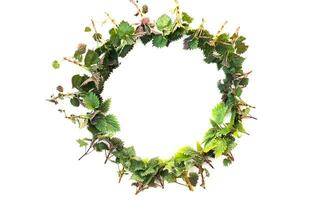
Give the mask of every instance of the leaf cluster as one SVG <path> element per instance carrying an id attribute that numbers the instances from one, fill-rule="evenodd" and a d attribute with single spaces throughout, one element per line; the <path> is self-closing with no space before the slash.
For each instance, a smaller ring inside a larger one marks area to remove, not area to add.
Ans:
<path id="1" fill-rule="evenodd" d="M 120 181 L 124 175 L 129 174 L 138 193 L 150 187 L 164 187 L 165 183 L 176 183 L 187 186 L 191 191 L 201 179 L 201 186 L 205 188 L 205 179 L 209 174 L 208 168 L 213 168 L 212 160 L 223 156 L 223 163 L 226 167 L 234 161 L 232 151 L 237 145 L 236 140 L 246 132 L 243 126 L 242 119 L 251 117 L 249 113 L 252 107 L 243 101 L 241 97 L 243 88 L 247 86 L 249 81 L 248 77 L 249 73 L 245 73 L 242 68 L 245 58 L 241 55 L 249 48 L 245 43 L 246 38 L 235 33 L 231 34 L 219 32 L 214 35 L 204 28 L 203 23 L 197 28 L 190 28 L 193 18 L 185 12 L 181 12 L 177 6 L 175 19 L 165 14 L 160 16 L 155 23 L 150 22 L 149 18 L 144 17 L 138 25 L 134 25 L 126 21 L 122 21 L 109 30 L 109 36 L 106 40 L 94 29 L 86 27 L 85 32 L 90 33 L 97 45 L 93 49 L 84 44 L 79 44 L 72 56 L 66 60 L 86 70 L 86 74 L 75 74 L 71 80 L 73 93 L 64 93 L 62 88 L 57 96 L 53 96 L 49 101 L 57 104 L 58 100 L 68 98 L 71 105 L 75 107 L 82 107 L 86 109 L 86 113 L 82 115 L 66 115 L 64 109 L 65 117 L 79 123 L 80 128 L 86 128 L 91 133 L 90 137 L 76 140 L 79 146 L 85 148 L 85 152 L 81 158 L 87 155 L 93 150 L 105 153 L 105 162 L 111 161 L 117 164 L 120 169 L 118 173 Z M 183 49 L 188 50 L 198 50 L 202 52 L 204 62 L 216 64 L 218 70 L 222 70 L 226 77 L 218 82 L 218 87 L 222 95 L 221 102 L 215 106 L 212 112 L 212 117 L 209 122 L 210 127 L 205 134 L 202 142 L 197 142 L 196 149 L 190 146 L 186 146 L 177 151 L 175 155 L 166 160 L 158 158 L 144 159 L 136 155 L 135 148 L 125 146 L 123 141 L 114 135 L 120 131 L 120 125 L 116 116 L 110 113 L 111 98 L 103 99 L 102 95 L 105 83 L 113 72 L 120 64 L 120 60 L 128 55 L 139 40 L 145 45 L 149 43 L 158 48 L 168 47 L 171 43 L 183 38 Z M 60 68 L 60 63 L 54 60 L 51 65 L 56 69 Z M 143 15 L 147 13 L 147 7 L 143 7 L 143 12 L 137 12 Z"/>

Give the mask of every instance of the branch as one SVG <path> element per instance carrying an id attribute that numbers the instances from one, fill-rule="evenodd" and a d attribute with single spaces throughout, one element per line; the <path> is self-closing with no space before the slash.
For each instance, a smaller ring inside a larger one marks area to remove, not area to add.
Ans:
<path id="1" fill-rule="evenodd" d="M 136 0 L 130 0 L 131 3 L 135 6 L 137 10 L 137 14 L 139 14 L 142 18 L 144 15 L 138 5 L 135 1 Z"/>
<path id="2" fill-rule="evenodd" d="M 77 61 L 67 57 L 64 57 L 63 59 L 69 62 L 79 66 L 80 67 L 88 71 L 90 70 L 84 66 L 84 65 Z"/>
<path id="3" fill-rule="evenodd" d="M 90 149 L 92 148 L 94 143 L 95 143 L 96 139 L 93 139 L 89 146 L 89 148 L 87 150 L 78 160 L 80 160 L 89 153 Z"/>

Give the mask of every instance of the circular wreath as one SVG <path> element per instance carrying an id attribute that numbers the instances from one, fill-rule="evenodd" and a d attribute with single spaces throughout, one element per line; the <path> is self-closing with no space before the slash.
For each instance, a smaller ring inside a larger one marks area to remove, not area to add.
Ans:
<path id="1" fill-rule="evenodd" d="M 253 107 L 241 100 L 242 89 L 247 86 L 249 73 L 244 73 L 242 67 L 244 59 L 241 55 L 247 50 L 248 46 L 244 43 L 245 37 L 239 35 L 238 30 L 233 34 L 223 33 L 224 23 L 217 34 L 213 35 L 204 28 L 204 22 L 197 28 L 189 27 L 193 20 L 186 12 L 182 12 L 177 2 L 174 10 L 175 20 L 165 14 L 159 17 L 154 23 L 146 16 L 148 9 L 146 5 L 139 7 L 136 2 L 131 1 L 137 8 L 137 15 L 142 19 L 136 25 L 125 21 L 118 23 L 107 13 L 108 18 L 115 26 L 109 30 L 110 37 L 105 40 L 97 30 L 93 19 L 91 28 L 86 26 L 85 32 L 90 32 L 97 45 L 95 49 L 89 48 L 84 44 L 79 44 L 72 57 L 67 57 L 63 59 L 85 69 L 88 74 L 77 74 L 72 77 L 72 86 L 75 92 L 65 93 L 62 86 L 57 86 L 58 94 L 52 95 L 49 101 L 56 104 L 61 100 L 68 98 L 72 106 L 78 107 L 82 106 L 88 109 L 87 114 L 76 115 L 72 114 L 68 115 L 65 110 L 59 109 L 60 112 L 64 113 L 65 117 L 78 124 L 80 128 L 86 127 L 92 133 L 91 137 L 76 140 L 81 147 L 85 147 L 85 152 L 79 160 L 94 150 L 98 152 L 104 152 L 106 157 L 105 163 L 109 160 L 118 165 L 119 183 L 125 174 L 130 174 L 136 188 L 136 194 L 150 187 L 164 187 L 165 182 L 182 184 L 192 191 L 200 176 L 201 186 L 205 188 L 205 177 L 209 175 L 208 168 L 213 168 L 212 159 L 223 157 L 223 163 L 226 167 L 234 161 L 232 151 L 236 145 L 236 141 L 245 131 L 242 122 L 243 118 L 255 118 L 248 114 Z M 225 79 L 218 81 L 218 87 L 222 95 L 221 102 L 213 108 L 210 122 L 211 126 L 205 134 L 202 142 L 197 142 L 196 147 L 186 146 L 177 151 L 171 158 L 165 160 L 159 158 L 143 159 L 137 156 L 133 146 L 129 147 L 125 146 L 123 141 L 114 135 L 120 130 L 120 126 L 115 116 L 109 113 L 111 99 L 104 100 L 101 96 L 104 86 L 110 75 L 120 64 L 119 57 L 124 58 L 139 40 L 145 45 L 151 41 L 156 48 L 168 47 L 172 42 L 184 38 L 184 50 L 201 49 L 206 63 L 216 63 L 218 70 L 224 71 Z M 60 67 L 60 61 L 53 61 L 52 65 L 55 69 Z"/>

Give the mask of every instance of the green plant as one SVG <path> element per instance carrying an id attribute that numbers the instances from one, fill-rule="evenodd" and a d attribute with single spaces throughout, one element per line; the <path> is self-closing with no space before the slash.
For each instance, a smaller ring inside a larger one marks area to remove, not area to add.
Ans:
<path id="1" fill-rule="evenodd" d="M 83 44 L 79 44 L 72 57 L 64 57 L 65 60 L 85 69 L 86 74 L 77 74 L 73 76 L 71 81 L 74 92 L 64 93 L 63 88 L 59 86 L 57 95 L 53 95 L 49 101 L 57 104 L 59 100 L 68 99 L 72 106 L 77 107 L 82 106 L 86 108 L 87 112 L 81 115 L 69 115 L 63 110 L 58 110 L 65 114 L 66 118 L 78 124 L 80 128 L 87 128 L 91 134 L 89 137 L 76 140 L 80 146 L 87 149 L 80 159 L 89 154 L 92 149 L 98 152 L 102 152 L 106 155 L 105 163 L 109 160 L 119 165 L 119 182 L 125 174 L 130 174 L 136 188 L 136 194 L 150 187 L 160 187 L 164 188 L 165 182 L 182 184 L 192 191 L 200 178 L 200 186 L 205 187 L 205 177 L 209 175 L 208 168 L 213 168 L 212 159 L 222 157 L 225 167 L 235 161 L 231 151 L 237 146 L 236 139 L 246 132 L 241 121 L 246 118 L 255 118 L 248 114 L 253 107 L 243 101 L 241 97 L 242 91 L 248 84 L 248 73 L 243 72 L 242 65 L 245 59 L 242 55 L 248 47 L 245 43 L 245 37 L 239 35 L 238 30 L 233 34 L 223 33 L 224 24 L 215 36 L 204 28 L 204 21 L 197 29 L 190 26 L 193 20 L 187 13 L 181 11 L 178 2 L 174 10 L 175 20 L 165 14 L 160 16 L 154 25 L 146 15 L 148 8 L 145 4 L 141 9 L 134 1 L 132 1 L 139 11 L 135 14 L 141 17 L 140 24 L 135 26 L 126 21 L 118 23 L 108 15 L 115 26 L 109 30 L 110 37 L 105 40 L 97 30 L 92 20 L 93 27 L 86 27 L 85 31 L 90 33 L 97 44 L 97 48 L 90 48 Z M 167 47 L 173 42 L 182 38 L 184 42 L 184 50 L 201 49 L 206 63 L 215 63 L 218 69 L 224 72 L 225 78 L 217 83 L 223 99 L 212 111 L 211 126 L 205 134 L 202 142 L 197 142 L 196 147 L 186 146 L 182 148 L 171 158 L 164 160 L 159 158 L 143 159 L 136 155 L 134 147 L 126 147 L 123 141 L 114 135 L 121 129 L 117 117 L 109 112 L 111 99 L 103 99 L 101 95 L 105 84 L 110 75 L 119 65 L 119 58 L 127 56 L 139 39 L 144 44 L 151 42 L 157 48 Z M 57 70 L 60 66 L 59 61 L 53 61 L 52 66 Z M 228 115 L 230 120 L 225 120 Z"/>

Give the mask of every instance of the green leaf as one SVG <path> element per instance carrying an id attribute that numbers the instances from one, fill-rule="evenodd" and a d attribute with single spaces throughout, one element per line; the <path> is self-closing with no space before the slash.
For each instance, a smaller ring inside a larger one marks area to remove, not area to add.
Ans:
<path id="1" fill-rule="evenodd" d="M 244 58 L 239 55 L 234 53 L 230 53 L 228 57 L 230 64 L 230 66 L 235 68 L 236 69 L 241 69 L 242 67 L 243 61 L 244 63 L 245 58 Z"/>
<path id="2" fill-rule="evenodd" d="M 194 149 L 189 146 L 185 146 L 185 147 L 180 148 L 178 152 L 176 153 L 174 157 L 175 161 L 179 162 L 183 162 L 189 160 L 193 157 L 197 156 L 198 154 Z"/>
<path id="3" fill-rule="evenodd" d="M 103 113 L 107 113 L 109 111 L 111 103 L 111 99 L 109 99 L 111 98 L 107 99 L 101 104 L 100 109 Z"/>
<path id="4" fill-rule="evenodd" d="M 157 35 L 155 36 L 154 37 L 152 42 L 153 44 L 153 46 L 160 48 L 164 47 L 166 46 L 168 42 L 167 38 L 161 35 Z"/>
<path id="5" fill-rule="evenodd" d="M 214 128 L 209 128 L 211 129 L 208 129 L 204 136 L 203 144 L 204 143 L 206 145 L 212 140 L 215 138 L 216 134 L 215 132 L 216 132 Z"/>
<path id="6" fill-rule="evenodd" d="M 182 12 L 182 20 L 190 24 L 191 23 L 193 22 L 193 18 L 186 13 L 187 12 Z"/>
<path id="7" fill-rule="evenodd" d="M 140 37 L 141 42 L 145 45 L 153 39 L 153 36 L 150 34 L 146 34 Z"/>
<path id="8" fill-rule="evenodd" d="M 121 50 L 119 53 L 119 56 L 123 58 L 132 50 L 134 45 L 133 44 L 131 45 L 125 45 Z"/>
<path id="9" fill-rule="evenodd" d="M 158 30 L 163 32 L 165 31 L 169 31 L 171 29 L 172 25 L 172 21 L 170 17 L 167 15 L 165 14 L 161 16 L 157 19 L 156 24 Z"/>
<path id="10" fill-rule="evenodd" d="M 197 38 L 193 38 L 192 36 L 189 37 L 184 40 L 184 47 L 182 48 L 187 49 L 192 49 L 190 50 L 195 49 L 198 47 L 199 41 Z"/>
<path id="11" fill-rule="evenodd" d="M 143 5 L 142 8 L 142 13 L 145 14 L 148 12 L 148 6 L 147 5 Z"/>
<path id="12" fill-rule="evenodd" d="M 78 74 L 76 76 L 75 74 L 72 78 L 72 88 L 74 88 L 79 89 L 83 81 L 83 77 Z"/>
<path id="13" fill-rule="evenodd" d="M 240 81 L 239 85 L 243 86 L 241 87 L 246 87 L 248 85 L 249 81 L 249 79 L 248 78 L 244 78 Z"/>
<path id="14" fill-rule="evenodd" d="M 60 67 L 60 63 L 56 60 L 55 59 L 52 63 L 52 67 L 55 69 L 61 68 Z"/>
<path id="15" fill-rule="evenodd" d="M 248 47 L 244 42 L 246 38 L 242 36 L 241 36 L 236 40 L 235 45 L 237 55 L 238 54 L 242 54 L 247 51 Z"/>
<path id="16" fill-rule="evenodd" d="M 213 150 L 215 154 L 215 157 L 218 157 L 222 155 L 227 149 L 227 141 L 225 139 L 221 138 L 216 138 L 212 140 L 206 145 L 205 144 L 204 151 L 205 152 L 210 152 L 208 151 Z"/>
<path id="17" fill-rule="evenodd" d="M 95 125 L 97 129 L 101 131 L 101 132 L 108 133 L 114 133 L 120 131 L 120 126 L 118 121 L 116 117 L 115 116 L 110 114 L 98 119 Z"/>
<path id="18" fill-rule="evenodd" d="M 92 50 L 88 50 L 84 60 L 86 68 L 87 67 L 89 67 L 94 64 L 98 63 L 99 59 L 99 58 L 98 54 L 94 51 Z"/>
<path id="19" fill-rule="evenodd" d="M 236 96 L 240 97 L 242 93 L 242 88 L 238 87 L 236 90 Z"/>
<path id="20" fill-rule="evenodd" d="M 102 34 L 98 33 L 94 33 L 93 36 L 92 36 L 95 41 L 100 42 L 101 42 L 102 36 Z"/>
<path id="21" fill-rule="evenodd" d="M 217 105 L 212 111 L 212 115 L 215 122 L 219 125 L 221 125 L 223 122 L 228 110 L 228 107 L 222 102 L 218 104 Z"/>
<path id="22" fill-rule="evenodd" d="M 145 168 L 145 164 L 142 160 L 137 158 L 133 158 L 132 160 L 131 158 L 130 164 L 131 162 L 130 171 L 134 172 L 139 170 L 143 170 Z"/>
<path id="23" fill-rule="evenodd" d="M 93 110 L 99 107 L 100 102 L 98 97 L 95 93 L 91 92 L 90 92 L 88 93 L 87 93 L 83 99 L 83 104 L 84 102 L 85 107 L 91 110 Z"/>
<path id="24" fill-rule="evenodd" d="M 142 182 L 145 180 L 138 174 L 133 173 L 130 179 L 131 179 L 138 182 Z"/>
<path id="25" fill-rule="evenodd" d="M 193 172 L 190 172 L 189 175 L 189 179 L 192 186 L 196 186 L 198 181 L 198 177 L 199 178 L 197 173 Z"/>
<path id="26" fill-rule="evenodd" d="M 222 155 L 227 149 L 227 144 L 226 140 L 222 139 L 218 139 L 217 141 L 216 139 L 216 145 L 214 149 L 215 156 L 216 158 Z"/>
<path id="27" fill-rule="evenodd" d="M 175 175 L 172 173 L 167 173 L 164 175 L 164 179 L 169 183 L 173 183 L 176 182 L 176 178 L 177 179 Z"/>
<path id="28" fill-rule="evenodd" d="M 91 28 L 87 26 L 88 27 L 85 27 L 84 31 L 87 32 L 91 32 Z"/>
<path id="29" fill-rule="evenodd" d="M 88 146 L 87 145 L 89 144 L 83 139 L 79 139 L 75 141 L 80 145 L 80 147 Z"/>
<path id="30" fill-rule="evenodd" d="M 117 34 L 121 39 L 125 39 L 128 36 L 132 35 L 134 32 L 134 27 L 131 26 L 128 22 L 122 21 L 119 25 L 117 29 Z"/>
<path id="31" fill-rule="evenodd" d="M 204 152 L 203 151 L 203 149 L 200 143 L 197 141 L 196 144 L 196 150 L 200 153 Z"/>
<path id="32" fill-rule="evenodd" d="M 224 166 L 228 166 L 233 162 L 229 159 L 225 158 L 223 161 L 223 164 Z"/>
<path id="33" fill-rule="evenodd" d="M 80 102 L 78 98 L 74 97 L 70 99 L 70 102 L 73 106 L 78 107 L 80 104 Z"/>
<path id="34" fill-rule="evenodd" d="M 216 58 L 215 57 L 213 53 L 214 52 L 214 48 L 212 46 L 206 45 L 203 50 L 204 55 L 205 57 L 204 61 L 209 64 L 215 61 Z"/>
<path id="35" fill-rule="evenodd" d="M 106 143 L 102 142 L 101 142 L 99 143 L 98 143 L 94 145 L 94 149 L 98 152 L 100 152 L 104 150 L 109 150 L 109 148 Z"/>
<path id="36" fill-rule="evenodd" d="M 227 126 L 223 128 L 222 128 L 219 130 L 218 131 L 216 134 L 216 137 L 218 137 L 226 135 L 231 132 L 232 128 L 231 126 Z"/>

